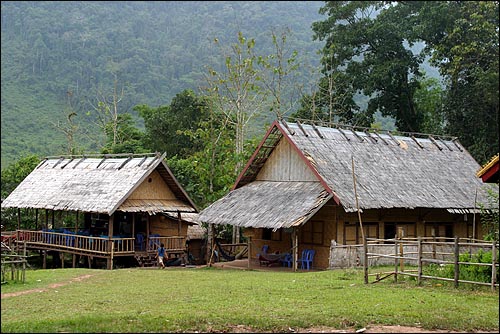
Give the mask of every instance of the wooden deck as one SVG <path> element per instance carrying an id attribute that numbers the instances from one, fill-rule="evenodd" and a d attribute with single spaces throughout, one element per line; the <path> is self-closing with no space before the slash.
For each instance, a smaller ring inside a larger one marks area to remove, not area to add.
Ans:
<path id="1" fill-rule="evenodd" d="M 13 245 L 26 245 L 26 249 L 52 251 L 87 256 L 112 259 L 121 256 L 134 256 L 137 254 L 154 254 L 161 243 L 163 243 L 168 254 L 182 254 L 186 249 L 186 237 L 182 236 L 151 236 L 146 238 L 140 245 L 136 238 L 115 236 L 114 237 L 104 236 L 88 236 L 69 231 L 61 232 L 38 231 L 28 230 L 16 230 L 18 231 L 7 233 L 2 232 L 2 240 Z"/>

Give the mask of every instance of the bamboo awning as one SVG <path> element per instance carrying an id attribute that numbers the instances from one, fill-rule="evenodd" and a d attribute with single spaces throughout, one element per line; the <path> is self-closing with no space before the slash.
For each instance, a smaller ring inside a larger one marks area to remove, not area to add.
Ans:
<path id="1" fill-rule="evenodd" d="M 310 218 L 332 197 L 319 182 L 307 182 L 285 181 L 278 182 L 268 181 L 256 181 L 234 190 L 205 209 L 200 214 L 200 221 L 216 224 L 228 224 L 243 227 L 270 228 L 274 230 L 302 225 Z"/>

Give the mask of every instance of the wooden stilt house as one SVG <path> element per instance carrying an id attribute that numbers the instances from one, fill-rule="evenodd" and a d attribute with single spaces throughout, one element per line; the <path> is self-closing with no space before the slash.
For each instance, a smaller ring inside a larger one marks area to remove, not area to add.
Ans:
<path id="1" fill-rule="evenodd" d="M 245 236 L 251 238 L 251 255 L 254 259 L 264 245 L 269 246 L 269 252 L 291 253 L 296 261 L 304 249 L 313 249 L 315 253 L 313 267 L 330 269 L 332 261 L 330 255 L 333 246 L 363 244 L 359 220 L 361 216 L 364 235 L 369 238 L 394 238 L 397 232 L 406 237 L 428 236 L 439 237 L 482 237 L 482 232 L 479 220 L 479 203 L 487 204 L 484 184 L 475 175 L 479 165 L 456 139 L 438 136 L 409 134 L 404 136 L 338 126 L 334 127 L 311 123 L 275 121 L 271 126 L 253 155 L 237 179 L 231 192 L 200 212 L 200 221 L 212 224 L 225 224 L 243 227 Z"/>
<path id="2" fill-rule="evenodd" d="M 37 222 L 40 229 L 23 229 L 18 222 L 17 242 L 25 243 L 28 248 L 42 251 L 44 255 L 48 252 L 73 255 L 73 266 L 78 257 L 87 257 L 90 265 L 92 258 L 106 259 L 108 269 L 112 269 L 114 260 L 120 257 L 136 258 L 139 264 L 150 263 L 159 244 L 163 242 L 170 257 L 179 257 L 185 255 L 188 226 L 196 224 L 193 217 L 198 211 L 195 205 L 178 182 L 164 161 L 165 155 L 156 154 L 139 155 L 115 155 L 47 158 L 36 167 L 1 204 L 2 208 L 17 208 L 19 219 L 24 209 L 36 210 L 37 219 L 40 210 L 44 210 L 45 221 Z M 70 225 L 60 219 L 62 212 L 73 215 Z"/>

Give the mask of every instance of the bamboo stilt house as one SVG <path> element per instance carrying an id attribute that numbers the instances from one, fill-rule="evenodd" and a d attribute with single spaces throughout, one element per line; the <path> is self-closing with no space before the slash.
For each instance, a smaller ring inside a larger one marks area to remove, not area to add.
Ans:
<path id="1" fill-rule="evenodd" d="M 23 209 L 37 210 L 37 220 L 39 211 L 44 211 L 45 221 L 39 222 L 41 230 L 24 229 L 18 225 L 18 241 L 27 243 L 29 248 L 45 252 L 56 252 L 63 255 L 68 253 L 73 255 L 73 265 L 77 256 L 86 256 L 90 260 L 94 258 L 106 259 L 108 269 L 113 268 L 113 260 L 119 257 L 135 257 L 139 263 L 154 254 L 159 244 L 164 243 L 170 256 L 181 256 L 185 251 L 188 226 L 196 224 L 197 208 L 164 162 L 165 154 L 139 154 L 45 158 L 2 203 L 2 208 L 17 208 L 19 216 Z M 70 225 L 55 218 L 62 212 L 75 214 Z"/>
<path id="2" fill-rule="evenodd" d="M 485 188 L 489 186 L 484 184 L 475 175 L 479 165 L 455 138 L 416 134 L 396 135 L 389 132 L 361 131 L 348 127 L 296 122 L 274 121 L 258 147 L 237 179 L 231 192 L 202 211 L 200 217 L 201 222 L 238 226 L 244 229 L 244 235 L 251 238 L 252 258 L 267 244 L 271 252 L 291 252 L 296 260 L 303 249 L 315 249 L 314 268 L 330 268 L 330 249 L 336 245 L 354 245 L 363 243 L 359 217 L 361 217 L 364 235 L 369 238 L 394 238 L 397 232 L 406 237 L 428 236 L 441 237 L 481 237 L 478 203 L 487 204 Z"/>

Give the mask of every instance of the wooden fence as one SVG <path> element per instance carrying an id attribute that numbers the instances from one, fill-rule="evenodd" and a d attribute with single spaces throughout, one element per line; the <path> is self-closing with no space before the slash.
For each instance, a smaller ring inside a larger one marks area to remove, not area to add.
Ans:
<path id="1" fill-rule="evenodd" d="M 454 286 L 458 287 L 460 283 L 465 283 L 491 286 L 492 291 L 500 285 L 497 282 L 497 268 L 499 267 L 497 253 L 497 246 L 495 242 L 487 242 L 483 240 L 478 240 L 462 238 L 441 238 L 439 242 L 434 238 L 424 238 L 420 237 L 416 239 L 405 238 L 383 239 L 375 239 L 367 238 L 366 243 L 362 246 L 363 250 L 363 258 L 360 262 L 364 265 L 365 283 L 368 283 L 368 276 L 376 276 L 375 283 L 392 275 L 396 283 L 399 275 L 413 276 L 417 278 L 417 284 L 420 285 L 423 279 L 431 279 L 454 282 Z M 490 282 L 483 282 L 464 280 L 460 279 L 460 265 L 491 267 L 491 277 Z M 454 271 L 454 277 L 452 278 L 427 275 L 423 275 L 423 267 L 428 264 L 449 265 L 453 265 Z M 464 262 L 460 261 L 460 253 L 467 253 L 471 255 L 479 253 L 479 249 L 486 250 L 491 250 L 492 254 L 491 263 L 486 263 Z M 376 261 L 381 258 L 388 259 L 394 263 L 394 271 L 389 272 L 368 274 L 369 266 L 379 262 Z M 417 266 L 417 270 L 405 271 L 404 266 L 406 262 Z M 393 249 L 392 255 L 384 251 L 376 251 L 382 249 L 387 250 L 388 246 Z"/>

